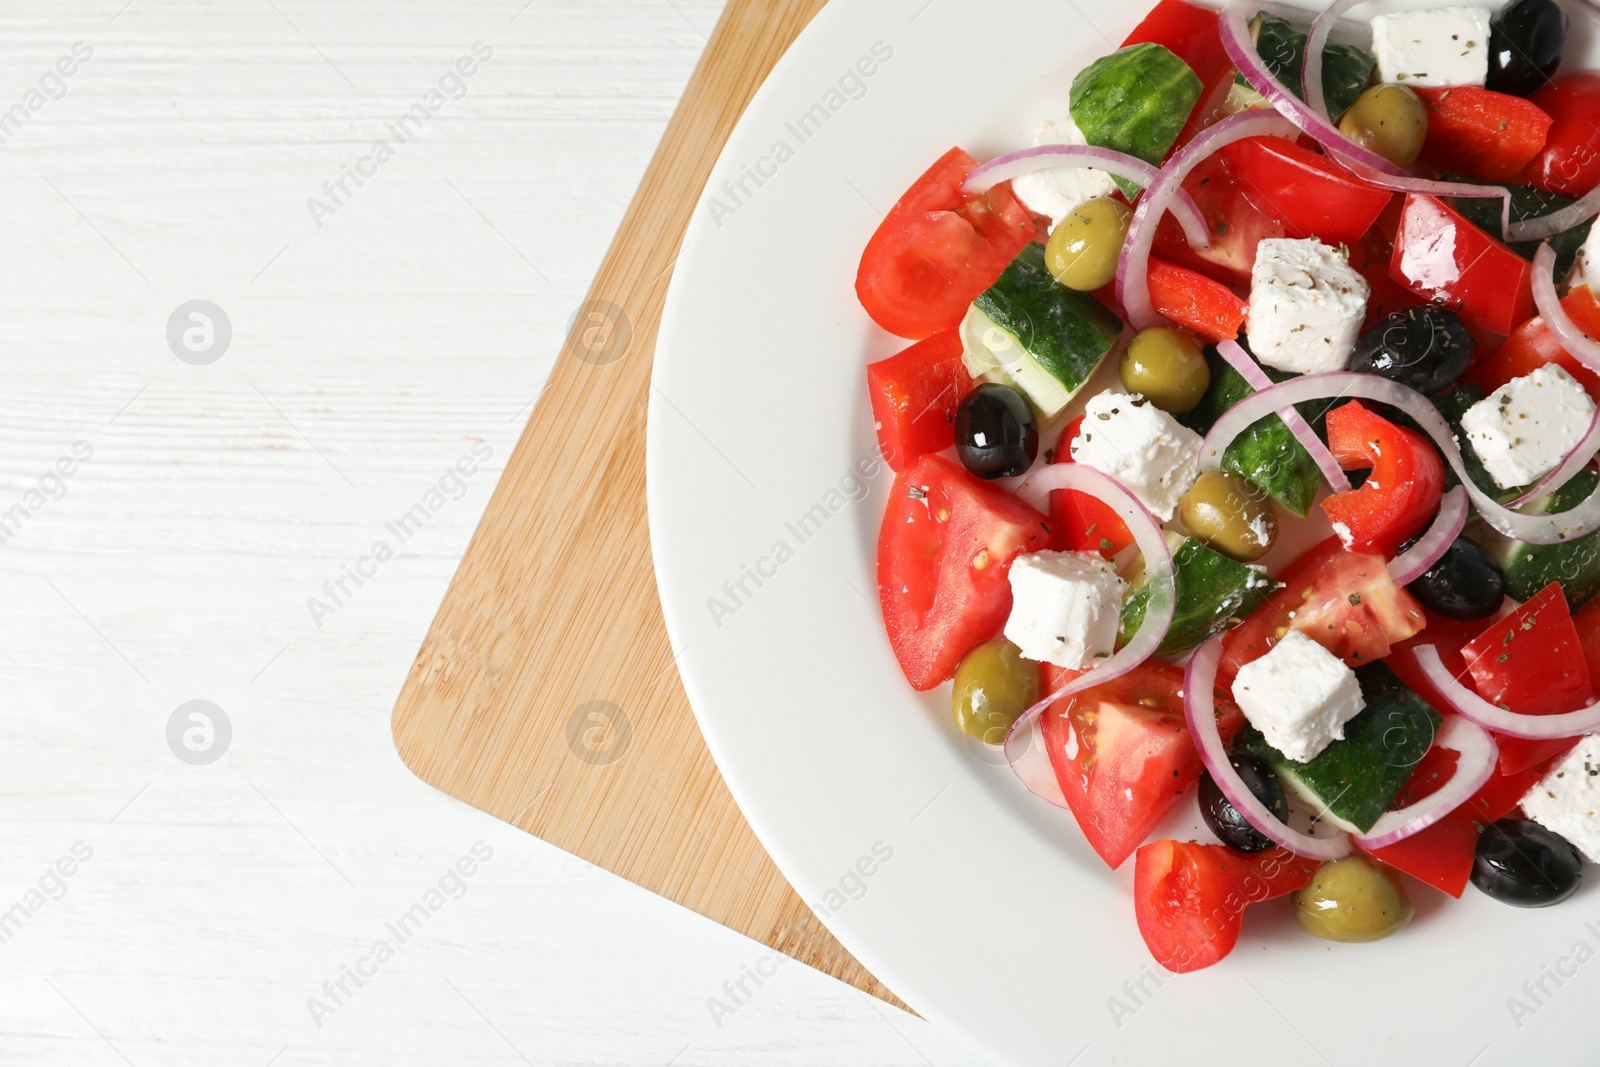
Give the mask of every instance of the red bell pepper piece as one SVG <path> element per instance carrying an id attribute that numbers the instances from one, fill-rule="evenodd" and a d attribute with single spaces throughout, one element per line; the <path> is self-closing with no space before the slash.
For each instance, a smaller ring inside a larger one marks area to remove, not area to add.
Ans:
<path id="1" fill-rule="evenodd" d="M 1410 193 L 1404 202 L 1390 267 L 1391 278 L 1420 296 L 1456 307 L 1465 320 L 1493 333 L 1504 335 L 1533 315 L 1534 307 L 1530 284 L 1532 265 L 1436 198 Z"/>
<path id="2" fill-rule="evenodd" d="M 1427 133 L 1421 159 L 1442 172 L 1456 172 L 1487 181 L 1511 181 L 1544 149 L 1553 119 L 1530 100 L 1478 87 L 1467 86 L 1452 88 L 1414 88 L 1428 110 Z"/>
<path id="3" fill-rule="evenodd" d="M 1401 543 L 1419 531 L 1437 510 L 1443 492 L 1444 478 L 1442 462 L 1431 444 L 1417 432 L 1398 427 L 1353 399 L 1327 413 L 1329 447 L 1336 461 L 1346 470 L 1371 469 L 1369 477 L 1360 487 L 1324 498 L 1322 505 L 1347 548 L 1352 552 L 1393 557 Z"/>

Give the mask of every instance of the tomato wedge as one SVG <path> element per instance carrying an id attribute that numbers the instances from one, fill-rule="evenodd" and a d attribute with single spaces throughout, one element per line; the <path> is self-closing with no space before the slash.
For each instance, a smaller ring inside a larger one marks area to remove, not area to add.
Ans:
<path id="1" fill-rule="evenodd" d="M 1472 874 L 1479 831 L 1473 821 L 1458 809 L 1432 825 L 1405 839 L 1385 847 L 1363 850 L 1403 872 L 1458 898 L 1462 896 Z"/>
<path id="2" fill-rule="evenodd" d="M 1600 397 L 1600 375 L 1572 355 L 1552 333 L 1541 317 L 1536 316 L 1518 327 L 1493 355 L 1486 358 L 1480 356 L 1469 369 L 1468 377 L 1482 384 L 1486 391 L 1491 391 L 1548 363 L 1557 363 L 1571 374 L 1595 397 Z M 1561 301 L 1563 309 L 1578 327 L 1591 337 L 1600 338 L 1600 303 L 1588 285 L 1575 288 Z"/>
<path id="3" fill-rule="evenodd" d="M 1126 860 L 1204 771 L 1185 722 L 1182 697 L 1183 669 L 1151 660 L 1125 676 L 1053 704 L 1042 714 L 1043 739 L 1060 787 L 1089 844 L 1113 869 Z"/>
<path id="4" fill-rule="evenodd" d="M 1530 284 L 1532 265 L 1435 197 L 1412 193 L 1405 197 L 1390 267 L 1391 278 L 1418 295 L 1456 308 L 1469 323 L 1497 334 L 1506 335 L 1535 312 Z"/>
<path id="5" fill-rule="evenodd" d="M 1562 77 L 1532 95 L 1529 100 L 1553 119 L 1545 146 L 1524 171 L 1522 179 L 1543 189 L 1576 197 L 1584 195 L 1600 182 L 1600 126 L 1595 121 L 1600 112 L 1600 73 L 1587 72 Z"/>
<path id="6" fill-rule="evenodd" d="M 867 366 L 868 389 L 881 454 L 897 473 L 921 455 L 941 451 L 954 445 L 954 420 L 958 405 L 975 384 L 962 361 L 963 345 L 958 331 L 947 331 L 932 336 L 891 357 Z"/>
<path id="7" fill-rule="evenodd" d="M 1421 158 L 1440 172 L 1456 172 L 1487 181 L 1512 181 L 1545 147 L 1553 119 L 1530 100 L 1474 86 L 1447 88 L 1413 88 L 1428 110 L 1427 134 Z"/>
<path id="8" fill-rule="evenodd" d="M 1225 637 L 1219 676 L 1230 680 L 1241 666 L 1265 654 L 1292 626 L 1324 646 L 1354 667 L 1388 656 L 1393 646 L 1421 631 L 1426 621 L 1420 605 L 1408 592 L 1394 583 L 1382 557 L 1347 552 L 1337 537 L 1331 537 L 1308 550 L 1284 571 L 1280 579 L 1284 584 L 1265 604 Z"/>
<path id="9" fill-rule="evenodd" d="M 1314 875 L 1316 865 L 1279 848 L 1247 856 L 1218 845 L 1162 840 L 1141 847 L 1137 852 L 1134 878 L 1135 912 L 1141 935 L 1157 963 L 1173 973 L 1185 973 L 1213 965 L 1228 954 L 1238 941 L 1244 910 L 1250 903 L 1272 899 L 1305 887 Z"/>
<path id="10" fill-rule="evenodd" d="M 1115 509 L 1092 495 L 1069 489 L 1060 489 L 1050 493 L 1050 512 L 1054 549 L 1064 551 L 1094 551 L 1108 560 L 1134 543 L 1133 535 Z M 1057 442 L 1053 459 L 1055 463 L 1073 463 L 1069 444 L 1079 431 L 1084 417 L 1080 415 L 1067 425 Z"/>
<path id="11" fill-rule="evenodd" d="M 965 194 L 960 186 L 978 163 L 961 148 L 951 148 L 892 207 L 866 246 L 858 271 L 856 289 L 864 310 L 885 330 L 916 341 L 941 331 L 957 329 L 970 303 L 998 278 L 1002 271 L 1038 233 L 1037 223 L 1011 192 L 1009 183 L 1002 183 L 984 194 Z"/>
<path id="12" fill-rule="evenodd" d="M 1325 498 L 1321 505 L 1351 552 L 1392 558 L 1400 545 L 1427 524 L 1439 506 L 1444 486 L 1443 464 L 1430 442 L 1415 431 L 1394 425 L 1354 399 L 1330 411 L 1327 416 L 1328 445 L 1336 461 L 1345 470 L 1371 469 L 1370 475 L 1360 487 Z"/>
<path id="13" fill-rule="evenodd" d="M 962 657 L 976 645 L 993 637 L 1003 626 L 1012 604 L 1008 570 L 1016 555 L 1049 547 L 1050 535 L 1046 518 L 1000 487 L 980 480 L 939 455 L 926 455 L 895 477 L 880 533 L 877 560 L 880 601 L 891 645 L 910 684 L 922 692 L 950 678 Z"/>
<path id="14" fill-rule="evenodd" d="M 1230 340 L 1237 337 L 1248 311 L 1248 303 L 1223 284 L 1189 269 L 1152 257 L 1148 260 L 1148 287 L 1152 303 L 1157 313 L 1210 341 Z"/>
<path id="15" fill-rule="evenodd" d="M 1364 236 L 1393 197 L 1392 193 L 1357 182 L 1323 155 L 1316 154 L 1283 137 L 1254 137 L 1237 141 L 1220 151 L 1227 159 L 1229 170 L 1247 197 L 1258 208 L 1281 221 L 1291 237 L 1316 238 L 1330 245 L 1353 245 Z"/>
<path id="16" fill-rule="evenodd" d="M 1264 239 L 1290 236 L 1283 222 L 1253 204 L 1232 172 L 1228 157 L 1221 151 L 1198 163 L 1182 186 L 1193 197 L 1210 232 L 1211 242 L 1206 249 L 1190 248 L 1177 221 L 1169 213 L 1160 223 L 1154 248 L 1159 257 L 1233 283 L 1248 286 L 1258 245 Z"/>

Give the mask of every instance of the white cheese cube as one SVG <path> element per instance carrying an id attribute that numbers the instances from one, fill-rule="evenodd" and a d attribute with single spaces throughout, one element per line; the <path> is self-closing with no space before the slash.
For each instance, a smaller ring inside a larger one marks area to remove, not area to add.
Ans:
<path id="1" fill-rule="evenodd" d="M 1380 80 L 1417 87 L 1483 86 L 1488 74 L 1490 28 L 1488 11 L 1477 7 L 1448 7 L 1378 15 L 1372 19 L 1373 49 Z"/>
<path id="2" fill-rule="evenodd" d="M 1566 283 L 1571 287 L 1586 285 L 1600 293 L 1600 226 L 1591 227 L 1589 235 L 1578 253 Z"/>
<path id="3" fill-rule="evenodd" d="M 1119 631 L 1121 611 L 1127 584 L 1097 553 L 1044 551 L 1016 557 L 1008 574 L 1014 602 L 1003 635 L 1020 649 L 1023 657 L 1075 670 L 1091 667 L 1112 654 Z"/>
<path id="4" fill-rule="evenodd" d="M 1298 630 L 1290 629 L 1266 655 L 1239 668 L 1232 692 L 1247 720 L 1261 732 L 1268 744 L 1293 761 L 1308 762 L 1322 752 L 1332 741 L 1344 739 L 1343 726 L 1366 707 L 1355 673 L 1339 658 Z"/>
<path id="5" fill-rule="evenodd" d="M 1597 406 L 1580 384 L 1565 370 L 1552 362 L 1520 378 L 1513 379 L 1467 410 L 1460 422 L 1463 432 L 1497 486 L 1504 489 L 1528 485 L 1557 467 L 1589 429 Z"/>
<path id="6" fill-rule="evenodd" d="M 1051 229 L 1076 207 L 1086 201 L 1116 193 L 1118 187 L 1110 174 L 1098 169 L 1082 167 L 1057 167 L 1021 175 L 1012 180 L 1012 191 L 1031 212 L 1051 218 Z M 1066 117 L 1041 125 L 1036 132 L 1034 142 L 1035 146 L 1053 144 L 1085 146 L 1088 142 L 1071 117 Z"/>
<path id="7" fill-rule="evenodd" d="M 1261 240 L 1253 265 L 1247 336 L 1251 352 L 1265 365 L 1289 372 L 1310 373 L 1344 370 L 1362 328 L 1370 289 L 1364 278 L 1334 249 L 1314 239 L 1277 239 Z"/>
<path id="8" fill-rule="evenodd" d="M 1090 398 L 1079 432 L 1068 445 L 1075 463 L 1086 464 L 1118 480 L 1162 521 L 1170 521 L 1180 500 L 1198 477 L 1197 454 L 1203 439 L 1139 395 L 1107 391 Z"/>
<path id="9" fill-rule="evenodd" d="M 1600 863 L 1600 734 L 1589 734 L 1522 798 L 1520 806 L 1529 818 L 1569 841 L 1591 862 Z"/>

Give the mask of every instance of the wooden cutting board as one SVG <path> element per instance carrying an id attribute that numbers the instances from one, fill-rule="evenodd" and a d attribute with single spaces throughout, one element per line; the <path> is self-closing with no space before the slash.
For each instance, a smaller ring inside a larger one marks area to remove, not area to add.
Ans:
<path id="1" fill-rule="evenodd" d="M 598 273 L 551 375 L 412 666 L 394 710 L 393 731 L 399 755 L 422 780 L 486 812 L 893 1004 L 902 1005 L 833 938 L 780 875 L 736 807 L 703 742 L 675 669 L 657 598 L 645 514 L 645 422 L 654 344 L 671 269 L 710 168 L 758 85 L 825 0 L 729 0 Z"/>

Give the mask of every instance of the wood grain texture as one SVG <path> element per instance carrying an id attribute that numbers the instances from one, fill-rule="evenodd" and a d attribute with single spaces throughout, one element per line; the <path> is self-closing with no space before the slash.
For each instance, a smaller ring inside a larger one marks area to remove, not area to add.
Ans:
<path id="1" fill-rule="evenodd" d="M 867 992 L 901 1003 L 834 940 L 768 859 L 726 789 L 702 740 L 676 673 L 657 601 L 644 508 L 644 433 L 654 341 L 673 260 L 714 159 L 759 83 L 824 0 L 733 0 L 727 6 L 603 263 L 545 390 L 502 477 L 397 702 L 392 725 L 399 754 L 420 777 L 454 796 Z"/>

